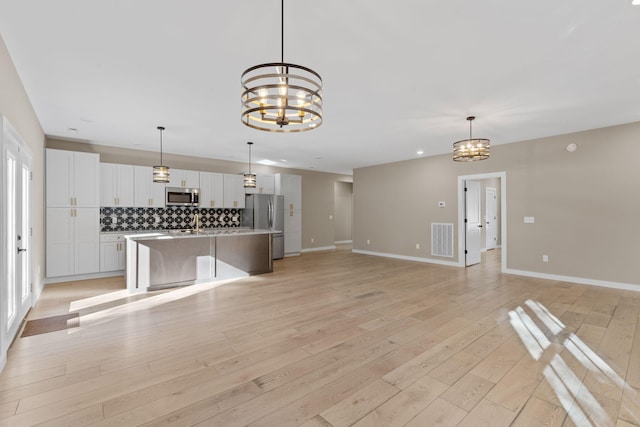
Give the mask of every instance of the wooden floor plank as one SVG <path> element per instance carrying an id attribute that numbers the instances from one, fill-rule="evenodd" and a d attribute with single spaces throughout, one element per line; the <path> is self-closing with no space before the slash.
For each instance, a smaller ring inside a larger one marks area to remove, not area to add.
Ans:
<path id="1" fill-rule="evenodd" d="M 312 253 L 275 261 L 273 273 L 217 284 L 206 284 L 129 296 L 124 289 L 124 280 L 120 277 L 48 285 L 27 320 L 77 314 L 78 328 L 16 338 L 9 351 L 7 364 L 0 376 L 0 426 L 61 425 L 121 426 L 198 425 L 299 425 L 317 427 L 400 425 L 516 426 L 525 425 L 640 425 L 640 293 L 500 273 L 500 250 L 483 253 L 482 263 L 466 269 L 355 254 L 341 247 L 334 251 Z"/>

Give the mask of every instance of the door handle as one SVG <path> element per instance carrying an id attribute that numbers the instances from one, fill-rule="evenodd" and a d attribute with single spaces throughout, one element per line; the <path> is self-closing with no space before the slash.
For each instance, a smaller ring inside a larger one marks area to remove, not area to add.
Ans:
<path id="1" fill-rule="evenodd" d="M 26 248 L 22 249 L 24 248 L 17 248 L 17 252 L 18 254 L 22 252 L 26 252 L 27 250 Z"/>
<path id="2" fill-rule="evenodd" d="M 484 226 L 480 224 L 480 225 L 477 226 L 480 228 L 482 228 Z"/>

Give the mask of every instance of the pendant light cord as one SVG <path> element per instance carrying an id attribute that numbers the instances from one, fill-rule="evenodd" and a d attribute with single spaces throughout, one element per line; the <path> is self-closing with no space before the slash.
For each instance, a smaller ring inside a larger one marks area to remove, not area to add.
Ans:
<path id="1" fill-rule="evenodd" d="M 281 0 L 281 64 L 284 64 L 284 0 Z"/>
<path id="2" fill-rule="evenodd" d="M 163 132 L 165 128 L 162 126 L 158 126 L 157 129 L 160 130 L 160 164 L 162 167 L 163 163 Z"/>

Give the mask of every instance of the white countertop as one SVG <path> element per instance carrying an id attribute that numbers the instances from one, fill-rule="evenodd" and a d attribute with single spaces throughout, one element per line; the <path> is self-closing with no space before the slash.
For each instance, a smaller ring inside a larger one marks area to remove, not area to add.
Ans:
<path id="1" fill-rule="evenodd" d="M 213 229 L 203 229 L 198 232 L 190 230 L 170 230 L 138 232 L 118 232 L 125 234 L 125 238 L 133 241 L 142 240 L 158 240 L 162 239 L 216 237 L 234 236 L 243 235 L 274 234 L 279 234 L 283 231 L 276 230 L 237 228 L 215 228 Z"/>

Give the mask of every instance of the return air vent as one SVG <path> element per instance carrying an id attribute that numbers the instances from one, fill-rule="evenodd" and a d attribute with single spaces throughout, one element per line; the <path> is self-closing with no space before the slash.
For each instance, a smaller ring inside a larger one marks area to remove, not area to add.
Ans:
<path id="1" fill-rule="evenodd" d="M 431 223 L 431 235 L 432 239 L 431 244 L 431 255 L 434 256 L 448 257 L 453 258 L 453 224 L 449 223 Z"/>

